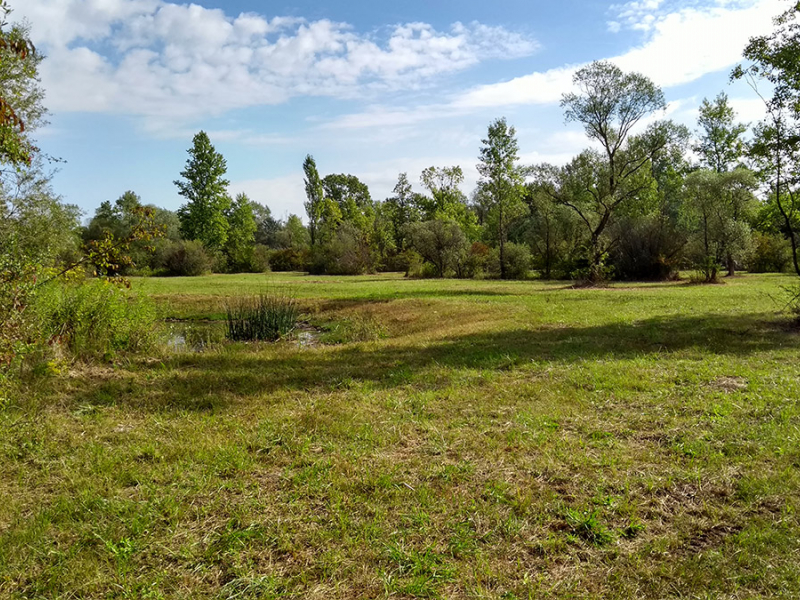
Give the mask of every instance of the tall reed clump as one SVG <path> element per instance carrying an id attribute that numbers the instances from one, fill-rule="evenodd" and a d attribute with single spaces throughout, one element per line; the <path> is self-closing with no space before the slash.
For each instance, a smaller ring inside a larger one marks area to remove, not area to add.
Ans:
<path id="1" fill-rule="evenodd" d="M 256 296 L 241 298 L 229 303 L 226 308 L 226 337 L 231 340 L 238 341 L 275 341 L 291 332 L 296 325 L 299 315 L 299 308 L 296 300 L 290 293 L 270 291 L 262 293 Z"/>

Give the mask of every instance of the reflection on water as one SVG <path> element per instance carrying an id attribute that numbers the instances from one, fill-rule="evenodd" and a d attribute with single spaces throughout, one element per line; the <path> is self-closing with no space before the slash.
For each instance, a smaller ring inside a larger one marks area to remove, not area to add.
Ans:
<path id="1" fill-rule="evenodd" d="M 225 322 L 203 321 L 204 322 L 178 322 L 170 324 L 169 334 L 167 344 L 168 348 L 175 352 L 201 352 L 213 345 L 222 342 L 225 338 Z"/>
<path id="2" fill-rule="evenodd" d="M 226 324 L 222 321 L 187 321 L 169 323 L 167 342 L 168 349 L 174 352 L 202 352 L 226 340 Z M 294 331 L 285 339 L 291 343 L 296 343 L 299 348 L 311 348 L 319 345 L 322 331 L 306 322 L 300 321 Z"/>

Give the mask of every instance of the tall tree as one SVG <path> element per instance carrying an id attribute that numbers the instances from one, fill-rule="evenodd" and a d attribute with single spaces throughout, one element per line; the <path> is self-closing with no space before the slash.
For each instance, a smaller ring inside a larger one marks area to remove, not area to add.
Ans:
<path id="1" fill-rule="evenodd" d="M 44 94 L 39 82 L 38 67 L 43 57 L 36 50 L 29 38 L 29 30 L 27 26 L 15 25 L 9 27 L 7 20 L 10 10 L 4 1 L 0 0 L 0 163 L 9 163 L 13 165 L 30 165 L 37 150 L 29 135 L 36 127 L 41 125 L 46 111 L 42 102 Z"/>
<path id="2" fill-rule="evenodd" d="M 524 171 L 518 163 L 518 145 L 515 128 L 508 126 L 505 118 L 495 120 L 489 125 L 487 137 L 483 139 L 479 157 L 481 162 L 476 166 L 481 178 L 479 185 L 491 200 L 491 210 L 496 214 L 499 245 L 501 278 L 506 279 L 505 246 L 509 220 L 520 215 L 524 206 L 521 201 L 521 194 L 524 181 Z"/>
<path id="3" fill-rule="evenodd" d="M 750 230 L 747 217 L 754 213 L 756 180 L 750 169 L 740 168 L 728 172 L 718 173 L 712 170 L 699 170 L 688 175 L 686 179 L 687 204 L 688 214 L 694 223 L 694 233 L 693 248 L 697 266 L 703 271 L 707 282 L 713 282 L 722 263 L 742 256 L 748 248 L 750 239 Z"/>
<path id="4" fill-rule="evenodd" d="M 603 241 L 603 235 L 620 206 L 634 198 L 641 190 L 638 185 L 630 185 L 645 167 L 653 154 L 667 143 L 664 130 L 652 126 L 646 133 L 634 138 L 630 135 L 633 128 L 644 118 L 665 107 L 664 94 L 649 78 L 637 73 L 626 73 L 610 62 L 598 61 L 578 70 L 572 79 L 579 91 L 563 95 L 561 105 L 565 110 L 566 121 L 581 123 L 590 139 L 600 144 L 603 154 L 593 155 L 591 161 L 584 160 L 579 166 L 584 170 L 590 166 L 603 179 L 585 190 L 592 196 L 590 204 L 597 219 L 592 219 L 574 203 L 564 199 L 564 203 L 577 211 L 589 229 L 589 281 L 599 281 L 605 277 L 603 263 L 606 250 Z M 592 167 L 598 157 L 603 162 Z"/>
<path id="5" fill-rule="evenodd" d="M 393 195 L 384 202 L 387 217 L 391 222 L 391 227 L 396 249 L 401 252 L 406 246 L 405 227 L 408 223 L 420 221 L 420 216 L 416 201 L 417 197 L 413 190 L 406 173 L 400 173 L 396 184 L 393 190 Z"/>
<path id="6" fill-rule="evenodd" d="M 351 223 L 364 236 L 370 232 L 374 223 L 375 213 L 373 204 L 368 187 L 355 176 L 347 174 L 332 174 L 324 177 L 322 181 L 325 198 L 334 202 L 338 205 L 342 220 Z"/>
<path id="7" fill-rule="evenodd" d="M 700 155 L 702 164 L 708 168 L 720 173 L 726 172 L 736 167 L 744 154 L 745 145 L 742 136 L 747 130 L 747 125 L 740 123 L 736 123 L 736 115 L 734 109 L 728 104 L 728 98 L 725 93 L 721 93 L 711 102 L 707 99 L 703 100 L 700 107 L 698 119 L 699 131 L 699 140 L 692 148 Z"/>
<path id="8" fill-rule="evenodd" d="M 796 3 L 774 20 L 775 31 L 768 35 L 751 38 L 743 53 L 744 57 L 750 64 L 746 66 L 738 65 L 731 74 L 732 79 L 746 79 L 764 102 L 767 114 L 764 120 L 756 126 L 749 154 L 756 164 L 761 178 L 769 186 L 771 195 L 783 220 L 785 235 L 791 242 L 793 264 L 796 274 L 800 277 L 800 196 L 796 186 L 800 178 L 800 61 L 797 56 L 800 46 L 800 3 Z M 766 81 L 771 91 L 770 95 L 761 94 L 758 85 L 758 81 Z"/>
<path id="9" fill-rule="evenodd" d="M 318 240 L 318 232 L 323 216 L 325 210 L 324 201 L 325 196 L 321 178 L 320 178 L 314 158 L 310 155 L 307 155 L 303 164 L 303 169 L 305 176 L 305 190 L 307 198 L 305 205 L 306 212 L 309 221 L 308 226 L 308 230 L 312 247 L 316 245 Z"/>
<path id="10" fill-rule="evenodd" d="M 234 271 L 242 271 L 251 268 L 254 249 L 257 226 L 253 209 L 253 204 L 245 193 L 239 193 L 225 214 L 229 225 L 229 230 L 225 248 L 229 266 Z"/>
<path id="11" fill-rule="evenodd" d="M 185 239 L 200 241 L 207 248 L 213 250 L 223 250 L 228 237 L 229 226 L 226 214 L 231 205 L 231 200 L 227 193 L 228 180 L 224 178 L 227 170 L 226 161 L 222 155 L 216 151 L 208 136 L 203 130 L 194 136 L 192 148 L 188 150 L 189 158 L 184 169 L 181 173 L 182 180 L 175 180 L 174 184 L 178 187 L 180 193 L 188 202 L 179 208 L 178 213 L 181 223 L 181 233 Z"/>

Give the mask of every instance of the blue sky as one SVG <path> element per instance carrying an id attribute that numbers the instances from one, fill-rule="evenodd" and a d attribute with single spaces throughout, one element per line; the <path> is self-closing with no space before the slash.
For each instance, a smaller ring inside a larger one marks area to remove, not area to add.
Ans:
<path id="1" fill-rule="evenodd" d="M 55 190 L 90 216 L 99 204 L 132 189 L 146 202 L 176 210 L 183 201 L 172 182 L 182 171 L 193 134 L 203 128 L 226 158 L 232 193 L 245 192 L 254 200 L 269 206 L 277 217 L 303 213 L 302 158 L 311 153 L 321 173 L 352 173 L 368 184 L 375 199 L 388 197 L 400 171 L 416 184 L 423 167 L 461 165 L 465 172 L 464 193 L 470 193 L 478 177 L 474 165 L 489 122 L 504 115 L 517 129 L 522 158 L 527 163 L 564 162 L 588 144 L 579 126 L 565 126 L 558 99 L 570 89 L 573 70 L 593 60 L 610 59 L 627 71 L 640 71 L 662 86 L 669 103 L 666 116 L 693 127 L 701 100 L 725 90 L 743 122 L 755 122 L 764 112 L 756 95 L 745 84 L 728 85 L 728 74 L 749 38 L 772 30 L 771 18 L 789 6 L 786 0 L 642 0 L 614 3 L 583 0 L 543 1 L 410 0 L 403 3 L 233 0 L 184 4 L 162 0 L 11 0 L 12 20 L 28 19 L 36 45 L 47 55 L 41 71 L 51 123 L 36 134 L 43 151 L 66 160 L 54 180 Z"/>

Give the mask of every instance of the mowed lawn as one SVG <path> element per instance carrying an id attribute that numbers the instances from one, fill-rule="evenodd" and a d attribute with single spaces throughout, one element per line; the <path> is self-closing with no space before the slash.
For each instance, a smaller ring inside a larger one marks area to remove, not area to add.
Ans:
<path id="1" fill-rule="evenodd" d="M 227 298 L 279 289 L 294 292 L 310 325 L 326 330 L 320 337 L 269 344 L 224 343 L 117 359 L 116 365 L 79 365 L 33 382 L 27 394 L 0 409 L 0 597 L 19 598 L 659 598 L 799 598 L 800 585 L 800 335 L 780 313 L 782 286 L 796 284 L 792 276 L 744 275 L 719 285 L 615 284 L 605 289 L 571 289 L 564 282 L 418 281 L 391 275 L 338 278 L 277 274 L 136 280 L 133 287 L 153 296 L 167 319 L 221 319 Z"/>

